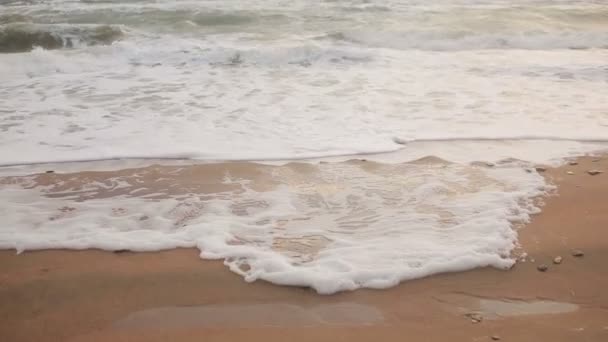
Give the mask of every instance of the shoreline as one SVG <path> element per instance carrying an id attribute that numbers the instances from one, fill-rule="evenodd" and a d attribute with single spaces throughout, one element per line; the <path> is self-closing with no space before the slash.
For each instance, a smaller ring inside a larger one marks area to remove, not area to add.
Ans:
<path id="1" fill-rule="evenodd" d="M 590 169 L 608 170 L 608 158 L 581 157 L 576 164 L 547 169 L 544 176 L 557 187 L 556 193 L 545 198 L 541 213 L 533 216 L 531 223 L 518 230 L 521 249 L 528 256 L 508 271 L 486 268 L 463 272 L 442 274 L 405 282 L 386 290 L 361 289 L 323 297 L 306 288 L 277 286 L 261 281 L 247 283 L 218 261 L 201 260 L 193 248 L 144 253 L 114 253 L 95 250 L 77 251 L 56 250 L 27 252 L 17 256 L 14 251 L 0 251 L 0 299 L 2 303 L 0 335 L 12 341 L 138 341 L 193 340 L 232 341 L 246 338 L 253 341 L 284 340 L 286 336 L 295 341 L 347 339 L 360 342 L 376 338 L 398 341 L 404 335 L 429 341 L 492 340 L 492 336 L 508 341 L 569 340 L 604 341 L 608 339 L 608 277 L 608 214 L 604 211 L 608 198 L 608 174 L 592 176 L 585 172 Z M 572 250 L 583 250 L 584 257 L 572 257 Z M 547 272 L 538 272 L 537 267 L 542 264 L 549 266 Z M 562 256 L 561 265 L 553 264 L 553 258 Z"/>
<path id="2" fill-rule="evenodd" d="M 524 160 L 528 163 L 555 167 L 560 165 L 560 161 L 585 156 L 604 156 L 608 150 L 608 141 L 598 140 L 553 139 L 546 138 L 512 139 L 476 139 L 467 138 L 447 140 L 433 139 L 408 142 L 404 145 L 398 144 L 398 149 L 379 152 L 356 152 L 341 154 L 334 154 L 317 157 L 275 158 L 245 158 L 227 159 L 187 158 L 187 154 L 181 155 L 153 157 L 140 156 L 105 158 L 79 159 L 56 161 L 45 161 L 22 163 L 10 163 L 0 165 L 0 177 L 41 173 L 50 170 L 69 173 L 81 171 L 84 163 L 87 171 L 118 171 L 126 169 L 146 167 L 155 165 L 168 166 L 183 166 L 230 163 L 247 163 L 263 165 L 282 165 L 293 163 L 342 162 L 364 159 L 382 163 L 412 163 L 430 156 L 451 162 L 464 164 L 481 163 L 499 163 L 505 160 Z M 476 149 L 479 158 L 473 159 L 468 157 L 470 149 Z M 548 148 L 559 151 L 549 159 L 545 152 Z"/>

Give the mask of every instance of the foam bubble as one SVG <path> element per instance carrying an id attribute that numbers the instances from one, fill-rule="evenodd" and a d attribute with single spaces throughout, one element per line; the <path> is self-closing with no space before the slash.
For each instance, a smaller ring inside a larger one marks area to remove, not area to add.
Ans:
<path id="1" fill-rule="evenodd" d="M 306 286 L 325 294 L 360 288 L 387 288 L 406 280 L 446 272 L 489 266 L 505 269 L 514 264 L 509 252 L 516 246 L 515 224 L 526 222 L 537 210 L 531 199 L 549 189 L 538 174 L 525 172 L 519 167 L 486 168 L 445 163 L 415 164 L 378 164 L 370 162 L 348 162 L 317 165 L 293 164 L 274 166 L 235 164 L 217 164 L 179 167 L 159 166 L 124 171 L 120 173 L 60 174 L 3 178 L 0 195 L 4 205 L 0 210 L 4 223 L 0 229 L 0 248 L 14 248 L 19 251 L 36 249 L 57 248 L 150 251 L 181 247 L 198 247 L 203 259 L 223 259 L 228 267 L 249 281 L 260 279 L 283 285 Z"/>

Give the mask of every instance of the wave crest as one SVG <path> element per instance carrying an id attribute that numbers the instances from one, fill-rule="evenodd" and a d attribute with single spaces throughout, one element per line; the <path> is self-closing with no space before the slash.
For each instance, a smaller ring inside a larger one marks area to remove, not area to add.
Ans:
<path id="1" fill-rule="evenodd" d="M 27 52 L 37 47 L 41 47 L 45 49 L 52 49 L 71 48 L 80 46 L 99 45 L 109 44 L 119 39 L 124 35 L 120 28 L 106 25 L 92 26 L 73 26 L 51 25 L 33 25 L 20 23 L 0 26 L 0 53 L 6 53 Z"/>

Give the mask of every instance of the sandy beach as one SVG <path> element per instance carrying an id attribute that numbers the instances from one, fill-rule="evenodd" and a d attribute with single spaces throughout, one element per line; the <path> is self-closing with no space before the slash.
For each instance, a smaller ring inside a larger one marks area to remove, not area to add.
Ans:
<path id="1" fill-rule="evenodd" d="M 540 214 L 534 216 L 532 222 L 519 230 L 520 248 L 515 251 L 521 259 L 510 271 L 488 268 L 459 273 L 443 274 L 406 282 L 387 290 L 360 290 L 324 296 L 305 288 L 277 286 L 260 281 L 248 283 L 225 267 L 222 262 L 201 260 L 196 249 L 182 249 L 149 253 L 49 250 L 16 254 L 14 250 L 0 251 L 0 335 L 4 341 L 310 341 L 422 341 L 608 341 L 608 235 L 608 174 L 588 175 L 588 169 L 608 170 L 608 158 L 583 157 L 576 164 L 547 169 L 543 174 L 558 187 L 552 196 L 544 198 L 545 204 Z M 537 269 L 542 265 L 549 267 L 544 273 Z M 561 263 L 554 264 L 555 257 L 561 257 Z M 574 256 L 579 249 L 584 255 Z"/>
<path id="2" fill-rule="evenodd" d="M 608 342 L 608 29 L 608 0 L 291 0 L 217 1 L 213 0 L 1 0 L 0 5 L 0 303 L 0 342 L 177 341 L 441 341 Z"/>

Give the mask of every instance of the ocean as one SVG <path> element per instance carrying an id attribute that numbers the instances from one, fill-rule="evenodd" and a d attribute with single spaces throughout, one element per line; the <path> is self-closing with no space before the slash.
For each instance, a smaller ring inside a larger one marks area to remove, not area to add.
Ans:
<path id="1" fill-rule="evenodd" d="M 259 279 L 285 285 L 309 286 L 323 294 L 359 288 L 384 288 L 431 274 L 489 266 L 506 269 L 513 265 L 518 229 L 542 208 L 539 198 L 553 189 L 533 167 L 538 164 L 558 165 L 570 157 L 605 150 L 608 142 L 608 1 L 490 0 L 233 1 L 193 0 L 0 0 L 0 248 L 23 250 L 55 248 L 149 251 L 181 247 L 199 247 L 203 259 L 224 259 L 227 266 L 250 282 Z"/>

